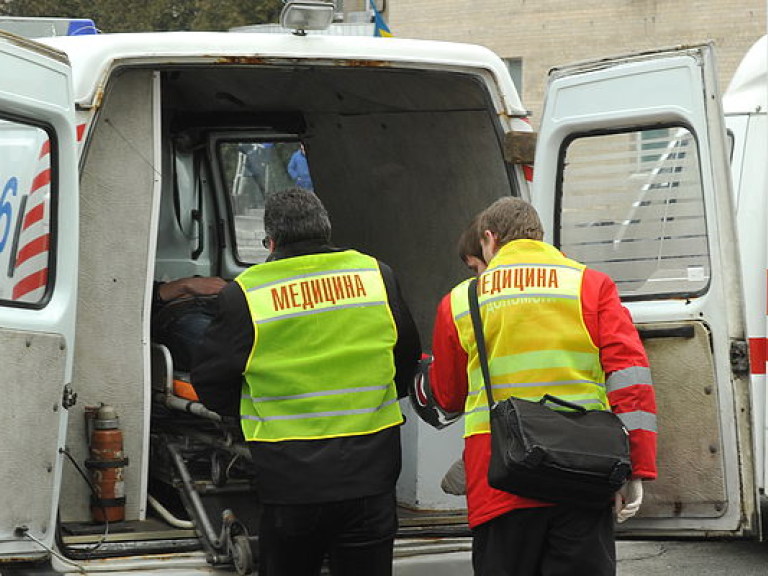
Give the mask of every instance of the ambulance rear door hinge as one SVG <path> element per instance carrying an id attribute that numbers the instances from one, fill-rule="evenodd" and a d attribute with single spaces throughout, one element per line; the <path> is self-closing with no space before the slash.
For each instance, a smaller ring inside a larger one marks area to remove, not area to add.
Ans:
<path id="1" fill-rule="evenodd" d="M 747 342 L 743 340 L 731 340 L 730 355 L 731 370 L 736 375 L 743 376 L 749 374 L 750 369 L 749 362 L 749 350 Z"/>
<path id="2" fill-rule="evenodd" d="M 70 384 L 66 384 L 63 391 L 61 404 L 64 409 L 68 409 L 75 405 L 77 401 L 77 393 L 74 392 Z"/>

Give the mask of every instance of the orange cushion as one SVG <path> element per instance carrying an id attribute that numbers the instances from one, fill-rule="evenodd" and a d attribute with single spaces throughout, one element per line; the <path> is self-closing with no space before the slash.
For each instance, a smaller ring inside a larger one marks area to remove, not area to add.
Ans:
<path id="1" fill-rule="evenodd" d="M 183 380 L 175 379 L 173 381 L 173 392 L 175 396 L 188 400 L 197 402 L 199 399 L 191 383 Z"/>

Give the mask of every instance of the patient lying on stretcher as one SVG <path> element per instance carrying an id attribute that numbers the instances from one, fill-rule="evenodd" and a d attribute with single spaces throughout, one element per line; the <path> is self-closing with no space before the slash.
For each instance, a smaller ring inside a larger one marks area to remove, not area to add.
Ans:
<path id="1" fill-rule="evenodd" d="M 220 277 L 189 277 L 166 282 L 156 282 L 154 286 L 152 313 L 152 339 L 155 344 L 160 344 L 166 347 L 170 353 L 173 365 L 173 395 L 190 401 L 198 401 L 197 395 L 189 382 L 189 374 L 194 360 L 195 352 L 216 312 L 216 296 L 227 282 Z"/>

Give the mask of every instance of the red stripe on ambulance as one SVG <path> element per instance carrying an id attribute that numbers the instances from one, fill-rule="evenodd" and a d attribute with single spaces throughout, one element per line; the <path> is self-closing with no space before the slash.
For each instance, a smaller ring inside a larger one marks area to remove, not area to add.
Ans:
<path id="1" fill-rule="evenodd" d="M 768 340 L 764 337 L 759 338 L 750 338 L 749 341 L 750 361 L 751 373 L 757 375 L 762 374 L 766 374 L 766 353 Z"/>
<path id="2" fill-rule="evenodd" d="M 38 204 L 29 210 L 26 214 L 22 225 L 22 229 L 25 230 L 34 224 L 38 222 L 42 221 L 45 212 L 45 208 L 44 204 Z"/>
<path id="3" fill-rule="evenodd" d="M 51 180 L 51 169 L 46 169 L 36 175 L 33 181 L 30 190 L 30 194 L 50 184 Z"/>
<path id="4" fill-rule="evenodd" d="M 25 295 L 35 290 L 46 286 L 48 270 L 45 268 L 29 275 L 17 282 L 13 289 L 12 298 L 13 300 L 17 300 L 21 298 Z"/>
<path id="5" fill-rule="evenodd" d="M 531 165 L 522 165 L 524 176 L 526 180 L 526 181 L 531 182 L 533 181 L 533 166 Z"/>
<path id="6" fill-rule="evenodd" d="M 49 246 L 49 235 L 45 234 L 29 242 L 20 249 L 17 256 L 16 265 L 18 267 L 24 262 L 38 255 L 48 252 Z"/>

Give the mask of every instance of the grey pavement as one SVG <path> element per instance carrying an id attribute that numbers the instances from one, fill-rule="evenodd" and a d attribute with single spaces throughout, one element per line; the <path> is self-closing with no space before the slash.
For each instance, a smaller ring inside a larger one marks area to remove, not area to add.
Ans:
<path id="1" fill-rule="evenodd" d="M 768 575 L 768 542 L 742 541 L 618 541 L 617 546 L 618 576 L 652 576 L 673 574 L 677 576 L 703 576 L 726 575 L 741 576 Z"/>
<path id="2" fill-rule="evenodd" d="M 617 540 L 618 576 L 656 576 L 660 575 L 689 576 L 768 576 L 768 498 L 762 497 L 761 502 L 762 532 L 767 541 L 743 540 Z"/>

